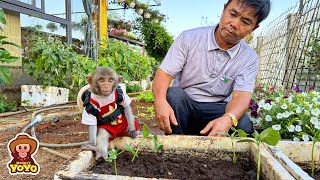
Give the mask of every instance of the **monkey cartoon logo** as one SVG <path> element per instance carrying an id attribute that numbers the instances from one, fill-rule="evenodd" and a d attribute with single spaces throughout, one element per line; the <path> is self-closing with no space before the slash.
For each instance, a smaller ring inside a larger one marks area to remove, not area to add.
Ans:
<path id="1" fill-rule="evenodd" d="M 37 152 L 39 145 L 39 144 L 38 140 L 31 137 L 28 134 L 24 133 L 18 133 L 15 138 L 11 139 L 9 143 L 8 144 L 8 151 L 10 152 L 11 160 L 7 165 L 8 168 L 11 175 L 18 174 L 30 174 L 37 175 L 40 170 L 40 166 L 36 162 L 33 157 L 33 155 Z"/>

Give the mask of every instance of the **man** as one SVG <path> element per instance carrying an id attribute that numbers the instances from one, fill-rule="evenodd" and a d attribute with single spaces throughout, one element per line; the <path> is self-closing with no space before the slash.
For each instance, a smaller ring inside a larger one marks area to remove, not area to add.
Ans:
<path id="1" fill-rule="evenodd" d="M 252 123 L 249 118 L 245 113 L 248 109 L 251 98 L 258 69 L 258 56 L 242 39 L 259 27 L 259 23 L 268 16 L 270 9 L 270 0 L 228 0 L 224 8 L 219 24 L 213 27 L 204 27 L 185 31 L 180 35 L 176 39 L 170 48 L 165 58 L 156 73 L 153 85 L 154 101 L 156 116 L 156 120 L 159 128 L 167 134 L 186 134 L 197 135 L 222 136 L 216 132 L 228 132 L 232 125 L 242 129 L 247 133 L 250 134 L 254 131 Z M 172 79 L 176 80 L 168 90 L 168 88 Z"/>

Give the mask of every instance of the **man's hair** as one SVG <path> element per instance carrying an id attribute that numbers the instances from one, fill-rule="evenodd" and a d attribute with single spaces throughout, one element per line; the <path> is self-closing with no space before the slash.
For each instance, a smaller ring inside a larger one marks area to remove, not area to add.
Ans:
<path id="1" fill-rule="evenodd" d="M 257 18 L 257 25 L 267 17 L 270 11 L 271 5 L 270 0 L 228 0 L 227 4 L 226 2 L 226 7 L 233 1 L 237 1 L 237 3 L 241 5 L 243 8 L 250 7 L 254 8 L 255 9 L 254 14 Z"/>

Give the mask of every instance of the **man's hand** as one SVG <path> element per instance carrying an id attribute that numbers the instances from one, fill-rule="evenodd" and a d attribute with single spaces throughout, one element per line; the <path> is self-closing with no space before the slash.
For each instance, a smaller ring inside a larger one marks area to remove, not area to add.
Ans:
<path id="1" fill-rule="evenodd" d="M 167 134 L 171 134 L 172 132 L 172 130 L 170 124 L 172 124 L 175 126 L 179 125 L 178 124 L 175 117 L 174 112 L 169 103 L 165 100 L 162 101 L 155 101 L 154 106 L 155 104 L 155 115 L 157 124 L 159 128 Z"/>
<path id="2" fill-rule="evenodd" d="M 228 133 L 229 129 L 231 128 L 232 124 L 231 118 L 229 116 L 223 115 L 225 116 L 220 117 L 209 122 L 206 127 L 202 130 L 201 129 L 200 134 L 204 134 L 202 135 L 208 134 L 208 136 L 213 136 L 220 137 L 224 135 L 218 134 L 216 133 L 218 132 L 224 132 Z"/>

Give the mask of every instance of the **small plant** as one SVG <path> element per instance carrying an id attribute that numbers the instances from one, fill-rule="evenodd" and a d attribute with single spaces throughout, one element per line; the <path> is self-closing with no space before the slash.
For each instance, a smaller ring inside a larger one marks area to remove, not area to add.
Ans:
<path id="1" fill-rule="evenodd" d="M 242 129 L 238 129 L 238 130 L 233 127 L 231 127 L 231 130 L 234 131 L 232 134 L 229 134 L 225 132 L 218 132 L 218 134 L 221 134 L 227 136 L 231 138 L 232 147 L 233 155 L 233 163 L 236 164 L 237 157 L 236 156 L 234 145 L 234 141 L 233 143 L 235 137 L 247 137 L 247 135 Z"/>
<path id="2" fill-rule="evenodd" d="M 149 102 L 153 102 L 154 101 L 154 97 L 152 93 L 150 92 L 146 92 L 148 93 L 141 93 L 139 94 L 137 99 L 139 102 L 142 101 Z"/>
<path id="3" fill-rule="evenodd" d="M 11 111 L 15 111 L 17 109 L 17 105 L 16 102 L 8 103 L 5 102 L 5 101 L 7 98 L 7 96 L 3 94 L 4 95 L 0 95 L 0 113 Z"/>
<path id="4" fill-rule="evenodd" d="M 155 113 L 154 106 L 149 106 L 151 107 L 147 107 L 146 113 L 147 112 L 149 116 L 148 115 L 147 120 L 153 120 L 155 116 Z"/>
<path id="5" fill-rule="evenodd" d="M 255 139 L 244 139 L 236 141 L 238 142 L 253 142 L 257 144 L 258 150 L 258 155 L 257 172 L 257 180 L 259 180 L 260 176 L 260 147 L 262 143 L 263 142 L 264 142 L 269 145 L 273 146 L 277 145 L 278 142 L 281 138 L 278 130 L 275 130 L 271 128 L 270 128 L 263 130 L 260 134 L 256 131 L 252 134 L 254 138 Z"/>
<path id="6" fill-rule="evenodd" d="M 126 85 L 126 89 L 128 93 L 133 92 L 140 92 L 141 91 L 141 87 L 137 84 L 134 84 L 132 85 L 128 83 Z"/>
<path id="7" fill-rule="evenodd" d="M 151 134 L 149 129 L 147 125 L 145 124 L 143 124 L 143 137 L 139 143 L 136 152 L 135 150 L 134 152 L 130 146 L 126 144 L 126 146 L 127 150 L 133 154 L 134 155 L 132 159 L 133 162 L 135 158 L 138 157 L 138 153 L 145 139 L 153 137 L 154 143 L 154 148 L 156 152 L 160 152 L 163 148 L 163 145 L 158 143 L 158 139 L 156 135 L 153 135 Z M 130 148 L 133 151 L 129 151 Z"/>
<path id="8" fill-rule="evenodd" d="M 118 175 L 117 166 L 117 165 L 116 161 L 119 155 L 126 151 L 127 150 L 123 150 L 118 153 L 118 150 L 117 150 L 113 148 L 114 149 L 109 150 L 108 153 L 108 158 L 105 159 L 105 161 L 112 162 L 113 160 L 114 166 L 114 170 L 116 175 Z"/>

